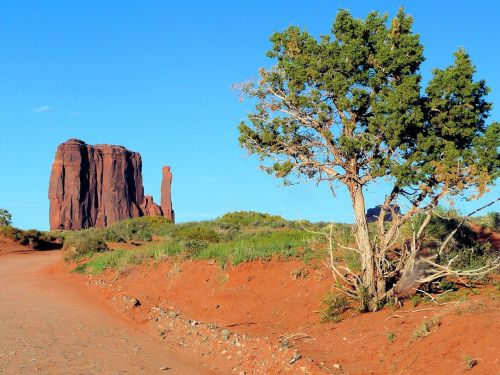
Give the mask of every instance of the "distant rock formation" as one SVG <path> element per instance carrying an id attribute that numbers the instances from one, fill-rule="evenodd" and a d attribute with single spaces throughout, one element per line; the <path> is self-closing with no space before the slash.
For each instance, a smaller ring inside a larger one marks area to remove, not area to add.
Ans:
<path id="1" fill-rule="evenodd" d="M 50 212 L 50 229 L 76 230 L 91 227 L 104 227 L 117 221 L 133 217 L 148 216 L 162 216 L 163 212 L 161 207 L 157 205 L 149 195 L 144 196 L 144 191 L 142 183 L 142 162 L 140 154 L 129 150 L 121 146 L 107 145 L 88 145 L 79 139 L 71 139 L 58 146 L 51 172 L 49 188 Z M 172 208 L 165 217 L 172 219 Z M 168 186 L 169 198 L 170 201 L 170 186 Z"/>
<path id="2" fill-rule="evenodd" d="M 161 192 L 161 207 L 164 216 L 168 218 L 173 222 L 175 222 L 175 215 L 173 209 L 172 210 L 171 191 L 172 176 L 169 165 L 162 168 L 163 179 L 162 177 Z"/>
<path id="3" fill-rule="evenodd" d="M 371 208 L 370 207 L 367 211 L 366 216 L 368 222 L 373 222 L 377 221 L 380 215 L 382 207 L 383 206 L 379 205 L 378 206 Z M 400 207 L 396 205 L 390 205 L 388 211 L 385 216 L 385 221 L 392 221 L 392 212 L 390 211 L 393 211 L 397 214 L 401 213 L 400 212 Z"/>

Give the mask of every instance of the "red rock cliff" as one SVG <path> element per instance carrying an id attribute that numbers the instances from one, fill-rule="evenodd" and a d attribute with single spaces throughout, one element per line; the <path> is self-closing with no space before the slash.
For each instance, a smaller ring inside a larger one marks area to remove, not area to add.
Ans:
<path id="1" fill-rule="evenodd" d="M 103 227 L 120 220 L 147 215 L 156 216 L 163 215 L 161 207 L 154 203 L 151 196 L 144 196 L 142 181 L 142 161 L 139 153 L 132 152 L 121 146 L 105 145 L 88 145 L 84 142 L 76 139 L 71 139 L 58 146 L 52 168 L 49 189 L 50 211 L 50 229 L 70 229 L 74 230 L 91 227 Z"/>

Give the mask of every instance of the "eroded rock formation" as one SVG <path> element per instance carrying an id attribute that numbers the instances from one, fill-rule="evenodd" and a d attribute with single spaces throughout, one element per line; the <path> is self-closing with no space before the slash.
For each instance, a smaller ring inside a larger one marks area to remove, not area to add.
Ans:
<path id="1" fill-rule="evenodd" d="M 175 217 L 173 209 L 172 210 L 171 191 L 172 176 L 169 165 L 162 168 L 163 179 L 162 177 L 161 192 L 161 207 L 164 216 L 168 218 L 173 222 L 175 222 Z"/>
<path id="2" fill-rule="evenodd" d="M 152 196 L 144 196 L 142 181 L 142 162 L 140 154 L 129 150 L 121 146 L 105 145 L 87 145 L 83 140 L 71 139 L 58 146 L 52 168 L 49 189 L 50 211 L 50 229 L 68 229 L 73 230 L 91 227 L 104 227 L 117 221 L 129 218 L 143 216 L 163 216 L 162 208 L 154 203 Z M 171 210 L 168 215 L 164 215 L 172 219 Z"/>

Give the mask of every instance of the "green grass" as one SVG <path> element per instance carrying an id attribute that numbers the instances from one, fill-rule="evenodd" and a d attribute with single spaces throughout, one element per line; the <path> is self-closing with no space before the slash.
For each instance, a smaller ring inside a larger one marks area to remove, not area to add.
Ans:
<path id="1" fill-rule="evenodd" d="M 396 337 L 395 333 L 393 332 L 386 332 L 386 338 L 389 343 L 393 343 Z"/>
<path id="2" fill-rule="evenodd" d="M 162 243 L 160 244 L 153 244 L 142 248 L 138 250 L 117 250 L 105 252 L 95 256 L 87 262 L 76 267 L 73 272 L 96 274 L 101 273 L 107 269 L 121 272 L 131 266 L 141 264 L 150 261 L 161 260 L 162 258 L 176 255 L 182 253 L 182 247 L 177 243 Z"/>
<path id="3" fill-rule="evenodd" d="M 188 247 L 189 242 L 168 240 L 163 242 L 149 244 L 136 250 L 123 250 L 105 251 L 99 254 L 86 253 L 92 258 L 87 262 L 75 268 L 74 272 L 80 272 L 92 274 L 97 274 L 109 269 L 116 271 L 121 271 L 133 265 L 140 264 L 150 261 L 158 261 L 168 257 L 179 255 L 186 258 L 201 259 L 216 259 L 223 267 L 229 264 L 236 265 L 241 263 L 258 259 L 270 260 L 273 256 L 283 259 L 301 255 L 314 235 L 303 231 L 295 230 L 284 230 L 273 232 L 265 232 L 257 234 L 250 234 L 225 242 L 208 243 L 206 247 L 196 250 Z"/>
<path id="4" fill-rule="evenodd" d="M 268 260 L 274 257 L 285 259 L 296 257 L 308 263 L 316 259 L 323 259 L 327 254 L 326 238 L 310 231 L 329 233 L 329 223 L 317 223 L 288 221 L 279 216 L 252 212 L 241 211 L 227 214 L 215 220 L 177 224 L 173 224 L 163 218 L 147 217 L 131 219 L 116 223 L 106 228 L 96 228 L 73 232 L 58 233 L 64 237 L 67 261 L 76 261 L 86 258 L 91 258 L 88 262 L 75 268 L 75 272 L 99 273 L 106 269 L 121 270 L 133 265 L 153 260 L 160 260 L 166 257 L 179 255 L 184 258 L 216 260 L 223 267 L 229 264 L 235 265 L 257 259 Z M 351 226 L 346 224 L 334 224 L 333 233 L 335 240 L 347 245 L 352 241 Z M 106 246 L 106 242 L 131 242 L 129 241 L 152 242 L 130 251 L 121 250 L 110 251 Z M 343 249 L 339 254 L 353 270 L 359 269 L 359 256 Z M 158 242 L 151 241 L 153 237 L 159 238 Z"/>
<path id="5" fill-rule="evenodd" d="M 268 260 L 275 256 L 281 259 L 286 259 L 295 256 L 298 252 L 299 248 L 304 248 L 308 246 L 308 241 L 315 235 L 299 230 L 285 230 L 279 231 L 246 235 L 230 241 L 210 244 L 204 249 L 198 252 L 195 257 L 201 259 L 216 259 L 220 264 L 224 265 L 229 263 L 236 265 L 241 263 L 258 259 L 263 259 Z"/>

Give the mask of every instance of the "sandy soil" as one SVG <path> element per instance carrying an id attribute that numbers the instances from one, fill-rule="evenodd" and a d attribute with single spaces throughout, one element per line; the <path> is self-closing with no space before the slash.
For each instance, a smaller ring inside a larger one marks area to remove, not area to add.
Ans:
<path id="1" fill-rule="evenodd" d="M 300 261 L 258 261 L 222 269 L 214 262 L 169 259 L 133 267 L 118 274 L 110 271 L 97 276 L 70 273 L 74 266 L 61 262 L 59 252 L 33 252 L 22 249 L 0 257 L 0 339 L 0 374 L 119 374 L 161 373 L 164 366 L 173 368 L 168 373 L 202 373 L 201 368 L 189 365 L 195 363 L 218 374 L 489 374 L 500 374 L 500 351 L 500 291 L 494 287 L 479 287 L 462 293 L 462 298 L 436 304 L 430 302 L 414 306 L 408 301 L 401 309 L 386 308 L 376 313 L 362 314 L 354 312 L 338 324 L 321 322 L 322 299 L 330 289 L 333 281 L 330 271 L 319 263 L 306 266 Z M 417 338 L 414 333 L 426 323 L 431 323 L 427 333 Z M 467 369 L 467 358 L 474 360 L 474 367 Z"/>
<path id="2" fill-rule="evenodd" d="M 60 261 L 60 251 L 32 252 L 22 247 L 17 252 L 10 248 L 6 252 L 15 253 L 0 256 L 0 357 L 0 374 L 156 374 L 160 373 L 179 374 L 197 374 L 208 373 L 178 353 L 168 352 L 164 346 L 160 345 L 158 338 L 145 334 L 127 322 L 106 304 L 92 296 L 83 288 L 70 283 L 64 283 L 46 271 L 48 267 L 52 266 Z"/>
<path id="3" fill-rule="evenodd" d="M 317 374 L 500 374 L 499 336 L 500 328 L 500 291 L 492 287 L 465 292 L 463 299 L 451 301 L 438 305 L 430 303 L 413 307 L 408 301 L 402 309 L 387 308 L 379 312 L 367 314 L 355 313 L 340 323 L 321 323 L 319 311 L 323 308 L 321 301 L 332 284 L 331 274 L 319 265 L 305 267 L 301 261 L 252 262 L 222 270 L 214 262 L 166 260 L 162 262 L 132 268 L 118 275 L 112 272 L 93 277 L 68 273 L 68 266 L 59 265 L 54 272 L 67 278 L 88 285 L 95 295 L 138 324 L 149 328 L 152 333 L 161 337 L 166 346 L 179 347 L 204 364 L 220 373 L 253 374 Z M 426 337 L 414 337 L 414 332 L 426 322 L 436 322 Z M 138 299 L 142 304 L 130 309 L 122 302 L 130 298 Z M 473 369 L 467 369 L 466 360 L 467 355 L 477 361 Z M 293 363 L 289 363 L 298 353 L 301 357 Z"/>

